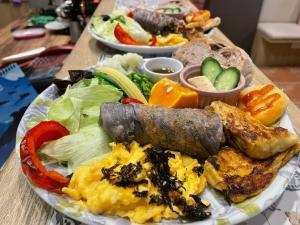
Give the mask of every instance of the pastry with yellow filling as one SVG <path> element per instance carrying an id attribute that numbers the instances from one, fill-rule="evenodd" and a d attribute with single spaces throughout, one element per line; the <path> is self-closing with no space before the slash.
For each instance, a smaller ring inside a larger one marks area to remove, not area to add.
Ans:
<path id="1" fill-rule="evenodd" d="M 206 201 L 200 199 L 198 196 L 206 187 L 206 180 L 203 174 L 203 167 L 199 164 L 197 160 L 177 152 L 168 151 L 159 147 L 152 147 L 149 145 L 142 147 L 136 142 L 132 142 L 128 148 L 122 144 L 111 144 L 112 148 L 112 152 L 104 156 L 103 160 L 94 160 L 87 164 L 79 166 L 75 171 L 68 187 L 63 189 L 63 192 L 73 199 L 84 202 L 88 210 L 95 214 L 117 215 L 123 217 L 127 217 L 132 221 L 138 223 L 144 223 L 150 221 L 159 222 L 162 218 L 169 219 L 175 219 L 179 217 L 201 220 L 206 218 L 211 214 L 205 210 L 208 205 Z"/>

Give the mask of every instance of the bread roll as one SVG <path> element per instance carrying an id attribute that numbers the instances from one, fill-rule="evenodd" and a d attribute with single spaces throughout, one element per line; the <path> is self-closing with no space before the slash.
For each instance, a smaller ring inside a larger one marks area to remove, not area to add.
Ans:
<path id="1" fill-rule="evenodd" d="M 264 125 L 269 126 L 275 123 L 284 113 L 288 104 L 288 98 L 286 94 L 281 90 L 272 84 L 266 85 L 259 85 L 246 88 L 241 92 L 239 102 L 239 108 L 249 113 L 253 117 L 261 121 Z"/>

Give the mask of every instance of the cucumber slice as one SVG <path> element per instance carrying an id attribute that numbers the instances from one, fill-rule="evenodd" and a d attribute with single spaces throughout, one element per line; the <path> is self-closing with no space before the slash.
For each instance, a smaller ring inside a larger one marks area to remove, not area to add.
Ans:
<path id="1" fill-rule="evenodd" d="M 173 8 L 173 14 L 177 14 L 181 13 L 181 8 L 177 7 L 178 8 Z"/>
<path id="2" fill-rule="evenodd" d="M 173 8 L 167 8 L 163 10 L 165 11 L 164 12 L 167 14 L 173 14 Z"/>
<path id="3" fill-rule="evenodd" d="M 208 57 L 202 62 L 200 71 L 200 75 L 206 76 L 212 83 L 213 85 L 217 77 L 223 70 L 221 66 L 217 60 L 211 57 Z"/>
<path id="4" fill-rule="evenodd" d="M 238 84 L 240 80 L 240 70 L 235 67 L 232 67 L 225 69 L 222 73 L 218 75 L 215 81 L 214 85 L 217 90 L 221 91 L 225 91 L 230 90 L 236 87 L 237 87 Z"/>

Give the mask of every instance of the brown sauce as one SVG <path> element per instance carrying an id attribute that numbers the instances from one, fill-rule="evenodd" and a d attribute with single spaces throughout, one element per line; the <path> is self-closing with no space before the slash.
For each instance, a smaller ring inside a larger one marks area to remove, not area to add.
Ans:
<path id="1" fill-rule="evenodd" d="M 152 72 L 163 74 L 166 74 L 173 73 L 175 72 L 171 69 L 166 67 L 162 67 L 162 68 L 153 69 Z"/>

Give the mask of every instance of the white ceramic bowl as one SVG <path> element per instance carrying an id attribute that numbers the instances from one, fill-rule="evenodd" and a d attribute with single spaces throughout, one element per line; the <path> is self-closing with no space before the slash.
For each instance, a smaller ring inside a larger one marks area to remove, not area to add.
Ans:
<path id="1" fill-rule="evenodd" d="M 178 81 L 180 72 L 182 71 L 184 67 L 182 63 L 178 60 L 172 58 L 164 57 L 155 57 L 157 58 L 153 58 L 146 61 L 145 62 L 143 66 L 143 69 L 145 73 L 150 79 L 152 82 L 156 82 L 163 78 L 167 78 L 172 80 L 174 81 Z M 172 73 L 161 73 L 153 72 L 153 70 L 159 69 L 162 68 L 167 68 L 175 72 Z"/>

